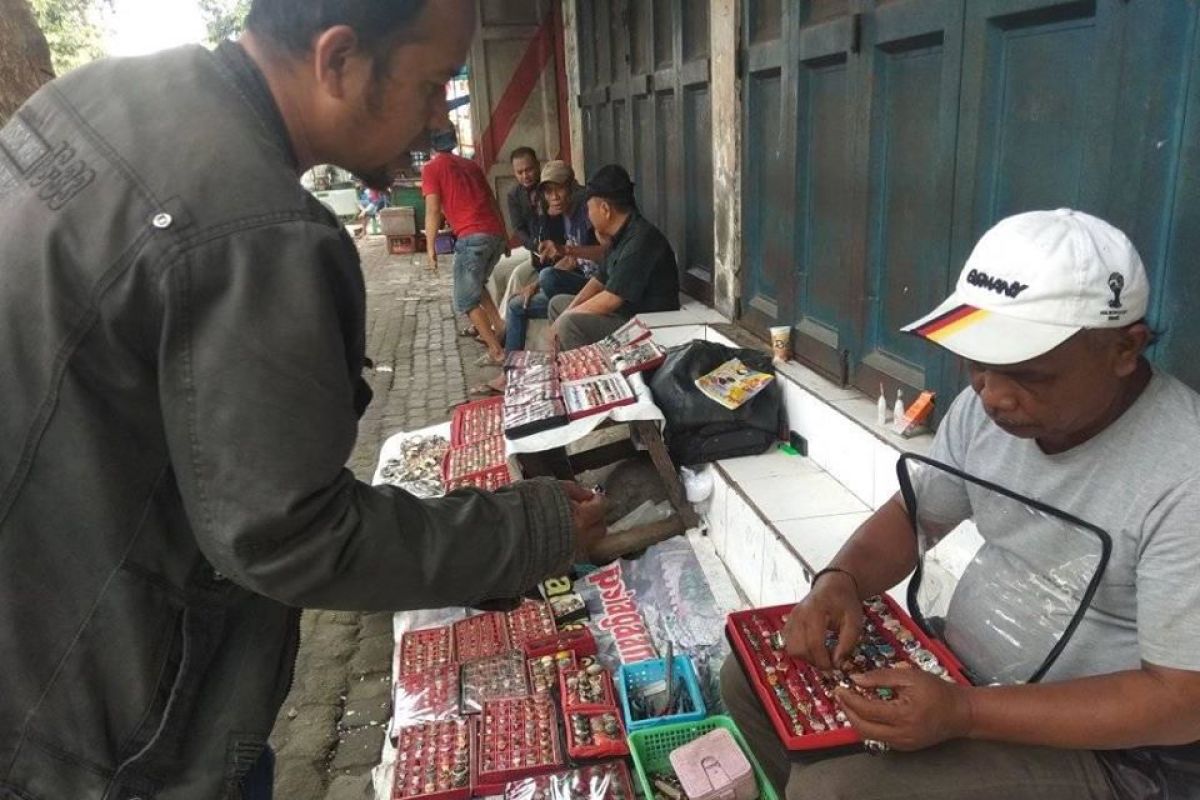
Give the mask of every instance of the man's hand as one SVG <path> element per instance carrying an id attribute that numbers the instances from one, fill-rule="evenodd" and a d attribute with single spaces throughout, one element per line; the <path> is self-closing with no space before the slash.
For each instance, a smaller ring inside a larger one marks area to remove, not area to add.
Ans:
<path id="1" fill-rule="evenodd" d="M 783 632 L 786 650 L 791 655 L 802 659 L 822 670 L 832 669 L 850 655 L 860 636 L 863 618 L 862 603 L 858 597 L 855 582 L 849 575 L 839 572 L 829 572 L 819 577 L 807 596 L 790 612 Z M 838 641 L 832 655 L 825 644 L 826 633 L 829 629 L 838 633 Z"/>
<path id="2" fill-rule="evenodd" d="M 573 256 L 566 256 L 553 264 L 553 268 L 562 271 L 574 271 L 578 266 L 577 258 Z"/>
<path id="3" fill-rule="evenodd" d="M 552 240 L 544 240 L 539 244 L 538 255 L 541 260 L 552 262 L 566 255 L 559 245 Z"/>
<path id="4" fill-rule="evenodd" d="M 522 298 L 522 304 L 524 308 L 528 308 L 530 301 L 539 289 L 539 285 L 536 281 L 524 287 L 520 290 L 519 294 Z"/>
<path id="5" fill-rule="evenodd" d="M 567 494 L 571 506 L 573 527 L 576 538 L 576 549 L 575 562 L 580 563 L 589 563 L 594 546 L 606 535 L 605 513 L 607 509 L 607 502 L 604 496 L 586 489 L 573 482 L 563 481 L 559 483 Z"/>
<path id="6" fill-rule="evenodd" d="M 872 696 L 865 697 L 850 689 L 836 689 L 835 697 L 854 727 L 864 738 L 880 741 L 897 750 L 908 751 L 920 750 L 948 740 L 966 736 L 971 728 L 970 688 L 951 683 L 918 669 L 882 669 L 852 676 L 853 681 Z M 893 696 L 886 700 L 879 698 L 874 691 L 882 687 L 890 689 Z"/>

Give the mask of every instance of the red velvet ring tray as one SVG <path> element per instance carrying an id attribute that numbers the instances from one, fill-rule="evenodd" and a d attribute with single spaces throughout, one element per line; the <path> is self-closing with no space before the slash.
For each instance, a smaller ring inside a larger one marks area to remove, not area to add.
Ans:
<path id="1" fill-rule="evenodd" d="M 853 728 L 847 727 L 815 732 L 802 725 L 804 733 L 796 734 L 772 686 L 780 684 L 778 677 L 773 685 L 765 670 L 764 660 L 773 662 L 777 670 L 784 671 L 784 684 L 794 675 L 815 678 L 816 670 L 802 660 L 788 656 L 781 651 L 755 652 L 742 626 L 754 627 L 751 621 L 756 615 L 766 620 L 773 629 L 782 630 L 783 619 L 795 607 L 791 604 L 731 613 L 727 619 L 726 634 L 751 685 L 757 694 L 786 750 L 814 750 L 853 744 L 862 740 Z M 888 596 L 884 595 L 882 599 L 897 621 L 915 637 L 921 647 L 933 653 L 951 678 L 957 683 L 970 685 L 961 670 L 961 665 L 947 649 L 927 636 L 916 625 L 908 614 Z M 864 613 L 867 621 L 876 622 L 876 627 L 891 644 L 897 655 L 911 662 L 899 640 L 879 623 L 879 616 L 869 609 L 869 601 L 864 603 Z"/>

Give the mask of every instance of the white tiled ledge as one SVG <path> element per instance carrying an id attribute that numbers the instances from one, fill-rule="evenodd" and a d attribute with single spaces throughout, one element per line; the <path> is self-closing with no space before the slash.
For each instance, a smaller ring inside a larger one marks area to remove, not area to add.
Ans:
<path id="1" fill-rule="evenodd" d="M 807 441 L 809 459 L 848 489 L 864 504 L 872 509 L 877 508 L 899 489 L 894 468 L 900 453 L 906 451 L 927 454 L 932 444 L 932 436 L 926 435 L 905 439 L 875 424 L 877 404 L 857 390 L 839 387 L 814 371 L 794 361 L 776 368 L 783 390 L 789 428 Z M 687 300 L 680 311 L 638 315 L 646 324 L 654 329 L 655 341 L 668 347 L 699 339 L 718 342 L 734 347 L 738 345 L 710 326 L 728 321 L 714 310 L 696 301 Z"/>
<path id="2" fill-rule="evenodd" d="M 794 362 L 778 368 L 790 429 L 808 441 L 808 457 L 789 455 L 776 449 L 762 455 L 718 462 L 714 470 L 714 492 L 707 509 L 708 532 L 715 550 L 749 602 L 754 606 L 793 602 L 803 594 L 812 572 L 824 566 L 864 520 L 899 490 L 895 469 L 901 451 L 927 452 L 932 436 L 905 439 L 875 425 L 876 404 L 856 390 L 839 388 L 815 372 Z M 710 326 L 728 321 L 700 303 L 686 303 L 680 312 L 639 315 L 655 332 L 655 340 L 665 347 L 700 339 L 738 346 Z M 891 591 L 902 603 L 906 582 Z"/>

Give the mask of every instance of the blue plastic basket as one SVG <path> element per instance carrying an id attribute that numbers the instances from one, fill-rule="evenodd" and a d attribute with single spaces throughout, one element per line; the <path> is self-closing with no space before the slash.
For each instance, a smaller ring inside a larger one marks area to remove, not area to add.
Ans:
<path id="1" fill-rule="evenodd" d="M 672 724 L 698 721 L 706 717 L 706 708 L 693 662 L 687 656 L 675 656 L 673 671 L 682 681 L 691 701 L 693 712 L 643 719 L 633 719 L 629 694 L 653 682 L 665 679 L 665 659 L 652 659 L 619 667 L 617 685 L 627 730 L 631 732 Z"/>

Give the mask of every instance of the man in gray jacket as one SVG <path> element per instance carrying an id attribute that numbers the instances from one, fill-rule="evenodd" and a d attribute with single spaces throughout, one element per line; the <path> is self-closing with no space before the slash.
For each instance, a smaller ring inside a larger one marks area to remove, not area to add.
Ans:
<path id="1" fill-rule="evenodd" d="M 315 163 L 337 163 L 379 186 L 429 121 L 446 117 L 443 87 L 465 56 L 474 25 L 472 0 L 254 0 L 243 41 L 96 63 L 47 85 L 0 132 L 0 718 L 0 799 L 195 800 L 237 796 L 242 778 L 261 757 L 275 715 L 289 688 L 298 635 L 298 608 L 393 609 L 469 604 L 516 595 L 567 566 L 602 530 L 602 507 L 576 486 L 532 480 L 495 494 L 470 491 L 424 502 L 396 489 L 363 485 L 344 468 L 369 391 L 359 375 L 364 361 L 364 285 L 356 249 L 339 223 L 302 189 L 296 177 Z"/>

